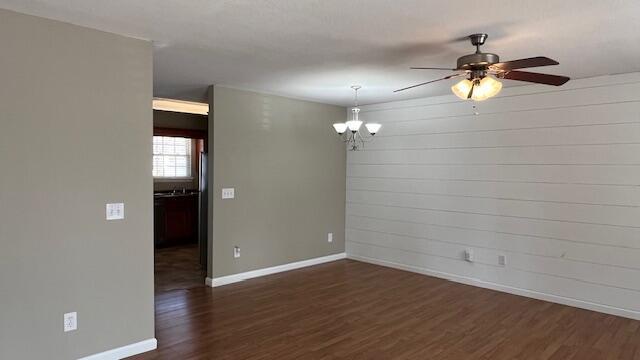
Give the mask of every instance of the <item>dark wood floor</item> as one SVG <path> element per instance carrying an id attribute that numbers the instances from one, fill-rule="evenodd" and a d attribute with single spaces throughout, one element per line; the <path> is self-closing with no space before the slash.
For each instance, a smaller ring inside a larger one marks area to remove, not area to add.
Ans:
<path id="1" fill-rule="evenodd" d="M 155 251 L 155 289 L 157 294 L 165 291 L 181 289 L 187 289 L 195 287 L 202 287 L 204 284 L 206 273 L 201 267 L 199 263 L 199 252 L 197 244 L 190 244 L 157 249 Z"/>
<path id="2" fill-rule="evenodd" d="M 627 319 L 454 283 L 426 276 L 348 260 L 343 260 L 317 266 L 250 280 L 213 289 L 205 287 L 159 293 L 156 297 L 156 334 L 160 349 L 139 356 L 134 359 L 468 359 L 640 359 L 640 322 Z"/>

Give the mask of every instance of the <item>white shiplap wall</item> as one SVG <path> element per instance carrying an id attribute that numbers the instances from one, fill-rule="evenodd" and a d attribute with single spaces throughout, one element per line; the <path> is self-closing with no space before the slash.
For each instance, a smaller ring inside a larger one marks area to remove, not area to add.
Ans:
<path id="1" fill-rule="evenodd" d="M 348 153 L 347 178 L 347 253 L 351 258 L 414 271 L 499 290 L 640 319 L 640 72 L 572 81 L 560 88 L 535 85 L 504 89 L 498 97 L 477 104 L 479 115 L 474 114 L 472 103 L 445 96 L 364 106 L 361 113 L 364 120 L 381 122 L 384 130 L 362 151 Z M 463 261 L 464 249 L 474 249 L 475 263 Z M 506 255 L 507 266 L 498 265 L 498 255 Z"/>

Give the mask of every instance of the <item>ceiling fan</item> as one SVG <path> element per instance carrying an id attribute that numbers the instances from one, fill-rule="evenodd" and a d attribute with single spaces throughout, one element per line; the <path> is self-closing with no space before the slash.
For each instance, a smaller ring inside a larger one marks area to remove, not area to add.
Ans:
<path id="1" fill-rule="evenodd" d="M 507 79 L 549 85 L 559 86 L 569 81 L 570 77 L 515 70 L 526 68 L 554 65 L 559 65 L 556 60 L 541 56 L 503 62 L 499 62 L 499 55 L 481 52 L 480 48 L 485 42 L 488 36 L 487 34 L 473 34 L 469 36 L 472 45 L 476 47 L 476 53 L 465 55 L 457 59 L 457 67 L 453 69 L 436 67 L 414 67 L 410 69 L 441 70 L 457 71 L 456 73 L 437 79 L 399 89 L 393 92 L 399 92 L 436 82 L 462 76 L 466 78 L 452 87 L 453 93 L 462 99 L 471 99 L 477 101 L 481 101 L 496 95 L 501 90 L 502 84 L 496 79 Z"/>

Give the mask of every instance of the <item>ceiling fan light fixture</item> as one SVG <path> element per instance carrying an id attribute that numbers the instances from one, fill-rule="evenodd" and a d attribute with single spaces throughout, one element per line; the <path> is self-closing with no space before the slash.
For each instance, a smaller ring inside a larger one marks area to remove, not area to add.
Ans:
<path id="1" fill-rule="evenodd" d="M 479 84 L 475 87 L 471 98 L 476 101 L 482 101 L 492 97 L 498 94 L 501 90 L 502 86 L 501 82 L 489 76 L 485 76 L 484 78 L 480 80 Z"/>
<path id="2" fill-rule="evenodd" d="M 474 84 L 473 80 L 463 79 L 451 88 L 452 92 L 461 99 L 467 100 L 473 86 L 473 91 L 471 97 L 472 100 L 477 101 L 482 101 L 492 97 L 498 94 L 502 87 L 502 83 L 495 79 L 489 76 L 486 76 Z"/>
<path id="3" fill-rule="evenodd" d="M 341 135 L 342 134 L 346 131 L 347 127 L 347 124 L 345 123 L 335 123 L 334 122 L 333 127 L 337 133 Z"/>
<path id="4" fill-rule="evenodd" d="M 466 100 L 471 89 L 473 85 L 473 81 L 466 79 L 464 79 L 452 86 L 451 89 L 454 94 L 461 99 Z"/>

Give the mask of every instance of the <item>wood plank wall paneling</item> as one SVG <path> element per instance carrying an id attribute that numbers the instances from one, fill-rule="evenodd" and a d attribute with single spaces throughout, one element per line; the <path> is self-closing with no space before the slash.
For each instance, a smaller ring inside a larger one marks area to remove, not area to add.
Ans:
<path id="1" fill-rule="evenodd" d="M 476 279 L 480 281 L 547 294 L 610 307 L 632 317 L 640 310 L 640 72 L 572 81 L 564 87 L 525 86 L 505 89 L 498 97 L 476 104 L 479 115 L 474 114 L 472 103 L 445 96 L 362 106 L 363 120 L 383 123 L 383 129 L 364 151 L 348 153 L 346 231 L 347 253 L 353 257 Z M 474 250 L 475 263 L 464 262 L 464 249 Z M 504 267 L 497 262 L 500 255 L 506 255 L 507 263 Z"/>

